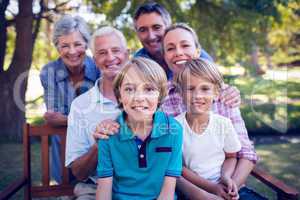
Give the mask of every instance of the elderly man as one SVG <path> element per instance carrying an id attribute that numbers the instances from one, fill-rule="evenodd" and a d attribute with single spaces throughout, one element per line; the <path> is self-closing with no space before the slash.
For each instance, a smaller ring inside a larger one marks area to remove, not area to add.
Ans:
<path id="1" fill-rule="evenodd" d="M 106 119 L 115 119 L 120 112 L 113 90 L 112 82 L 117 73 L 121 70 L 124 64 L 129 58 L 129 53 L 124 35 L 119 31 L 114 28 L 106 26 L 101 28 L 94 33 L 90 42 L 95 62 L 102 75 L 96 82 L 93 88 L 73 101 L 68 119 L 67 139 L 66 150 L 66 160 L 65 165 L 69 167 L 76 178 L 80 181 L 76 186 L 74 190 L 74 193 L 77 199 L 95 199 L 96 187 L 95 171 L 97 164 L 97 145 L 92 135 L 92 134 L 96 129 L 97 124 Z"/>

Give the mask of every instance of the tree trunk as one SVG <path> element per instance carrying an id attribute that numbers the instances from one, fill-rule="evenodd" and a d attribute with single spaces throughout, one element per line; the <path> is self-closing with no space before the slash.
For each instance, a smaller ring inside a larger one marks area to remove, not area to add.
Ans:
<path id="1" fill-rule="evenodd" d="M 265 73 L 262 69 L 259 63 L 259 48 L 255 43 L 252 48 L 251 59 L 251 63 L 254 68 L 255 66 L 255 71 L 256 75 L 261 75 Z"/>
<path id="2" fill-rule="evenodd" d="M 0 74 L 3 70 L 4 66 L 5 55 L 6 49 L 7 31 L 7 28 L 6 30 L 7 24 L 5 18 L 5 11 L 9 3 L 9 0 L 3 0 L 2 2 L 0 1 L 0 36 Z"/>
<path id="3" fill-rule="evenodd" d="M 27 86 L 28 71 L 30 67 L 32 59 L 33 45 L 33 37 L 32 33 L 33 27 L 33 23 L 32 0 L 19 0 L 19 12 L 16 18 L 15 24 L 16 28 L 16 33 L 15 48 L 12 60 L 8 70 L 0 72 L 0 114 L 1 112 L 0 125 L 1 128 L 0 133 L 1 137 L 6 136 L 10 138 L 16 139 L 20 141 L 22 137 L 22 126 L 25 121 L 25 93 Z"/>

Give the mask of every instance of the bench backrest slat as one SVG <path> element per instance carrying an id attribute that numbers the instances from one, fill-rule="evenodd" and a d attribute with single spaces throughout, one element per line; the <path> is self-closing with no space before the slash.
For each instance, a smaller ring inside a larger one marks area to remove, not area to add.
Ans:
<path id="1" fill-rule="evenodd" d="M 25 124 L 24 126 L 23 149 L 24 147 L 24 175 L 28 182 L 26 185 L 24 193 L 26 200 L 28 200 L 34 197 L 53 197 L 69 195 L 73 195 L 73 187 L 69 181 L 69 170 L 64 166 L 65 160 L 66 132 L 66 127 L 52 127 L 46 124 L 33 126 L 29 124 Z M 62 177 L 63 183 L 56 185 L 50 185 L 50 175 L 49 158 L 50 160 L 49 151 L 50 146 L 49 141 L 49 137 L 53 135 L 59 135 L 61 140 L 60 141 L 60 146 L 61 164 L 63 171 Z M 31 174 L 31 153 L 30 138 L 33 137 L 41 137 L 41 160 L 42 176 L 41 185 L 32 185 Z"/>

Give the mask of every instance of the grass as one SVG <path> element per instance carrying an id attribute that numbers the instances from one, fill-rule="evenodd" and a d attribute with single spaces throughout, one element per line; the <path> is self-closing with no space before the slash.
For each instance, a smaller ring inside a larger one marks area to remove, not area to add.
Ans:
<path id="1" fill-rule="evenodd" d="M 285 80 L 277 80 L 276 78 L 248 77 L 239 77 L 228 80 L 230 83 L 237 86 L 241 92 L 241 96 L 243 100 L 243 103 L 241 107 L 241 111 L 247 128 L 250 133 L 282 133 L 299 132 L 300 123 L 299 119 L 300 115 L 300 83 L 299 78 L 288 78 Z"/>
<path id="2" fill-rule="evenodd" d="M 256 145 L 256 150 L 260 157 L 260 161 L 259 161 L 258 165 L 269 173 L 278 178 L 284 182 L 300 191 L 300 177 L 299 173 L 300 169 L 300 142 L 298 138 L 298 142 L 291 143 L 264 144 Z M 251 177 L 248 180 L 246 184 L 253 188 L 257 191 L 270 199 L 276 199 L 276 194 L 274 193 L 267 187 Z"/>
<path id="3" fill-rule="evenodd" d="M 289 185 L 294 187 L 300 191 L 300 177 L 299 173 L 300 169 L 300 141 L 299 137 L 288 142 L 282 142 L 278 136 L 273 138 L 267 137 L 272 140 L 266 144 L 260 144 L 256 145 L 256 150 L 260 157 L 259 166 L 267 171 L 274 176 L 282 180 Z M 0 163 L 0 191 L 14 180 L 22 176 L 23 168 L 22 145 L 11 142 L 0 141 L 0 156 L 2 160 Z M 40 146 L 38 142 L 35 142 L 32 146 L 32 165 L 33 169 L 32 172 L 34 182 L 37 183 L 40 178 L 40 174 L 38 173 L 40 170 L 40 155 L 39 150 Z M 251 177 L 250 177 L 247 184 L 257 191 L 270 199 L 275 199 L 275 195 L 272 191 L 262 184 L 261 184 Z M 15 195 L 13 199 L 22 199 L 22 191 Z"/>

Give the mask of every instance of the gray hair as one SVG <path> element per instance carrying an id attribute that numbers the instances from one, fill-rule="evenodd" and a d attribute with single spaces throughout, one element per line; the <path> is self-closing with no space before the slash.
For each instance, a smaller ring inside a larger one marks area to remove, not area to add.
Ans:
<path id="1" fill-rule="evenodd" d="M 114 34 L 121 40 L 121 43 L 126 50 L 127 46 L 127 43 L 125 37 L 122 32 L 113 27 L 109 26 L 104 26 L 94 32 L 90 41 L 90 48 L 93 54 L 95 54 L 95 41 L 97 37 L 101 37 L 109 35 Z"/>
<path id="2" fill-rule="evenodd" d="M 136 22 L 141 15 L 146 14 L 156 13 L 160 15 L 161 16 L 166 27 L 168 27 L 170 26 L 172 22 L 171 23 L 171 18 L 170 14 L 163 5 L 160 4 L 155 2 L 147 2 L 139 6 L 136 10 L 133 19 L 134 17 L 134 23 L 136 29 Z"/>
<path id="3" fill-rule="evenodd" d="M 87 45 L 90 39 L 90 33 L 89 28 L 87 24 L 84 19 L 79 16 L 64 15 L 62 18 L 55 23 L 53 34 L 53 42 L 57 49 L 58 45 L 58 41 L 59 37 L 70 34 L 71 33 L 75 31 L 79 31 L 86 43 Z"/>

